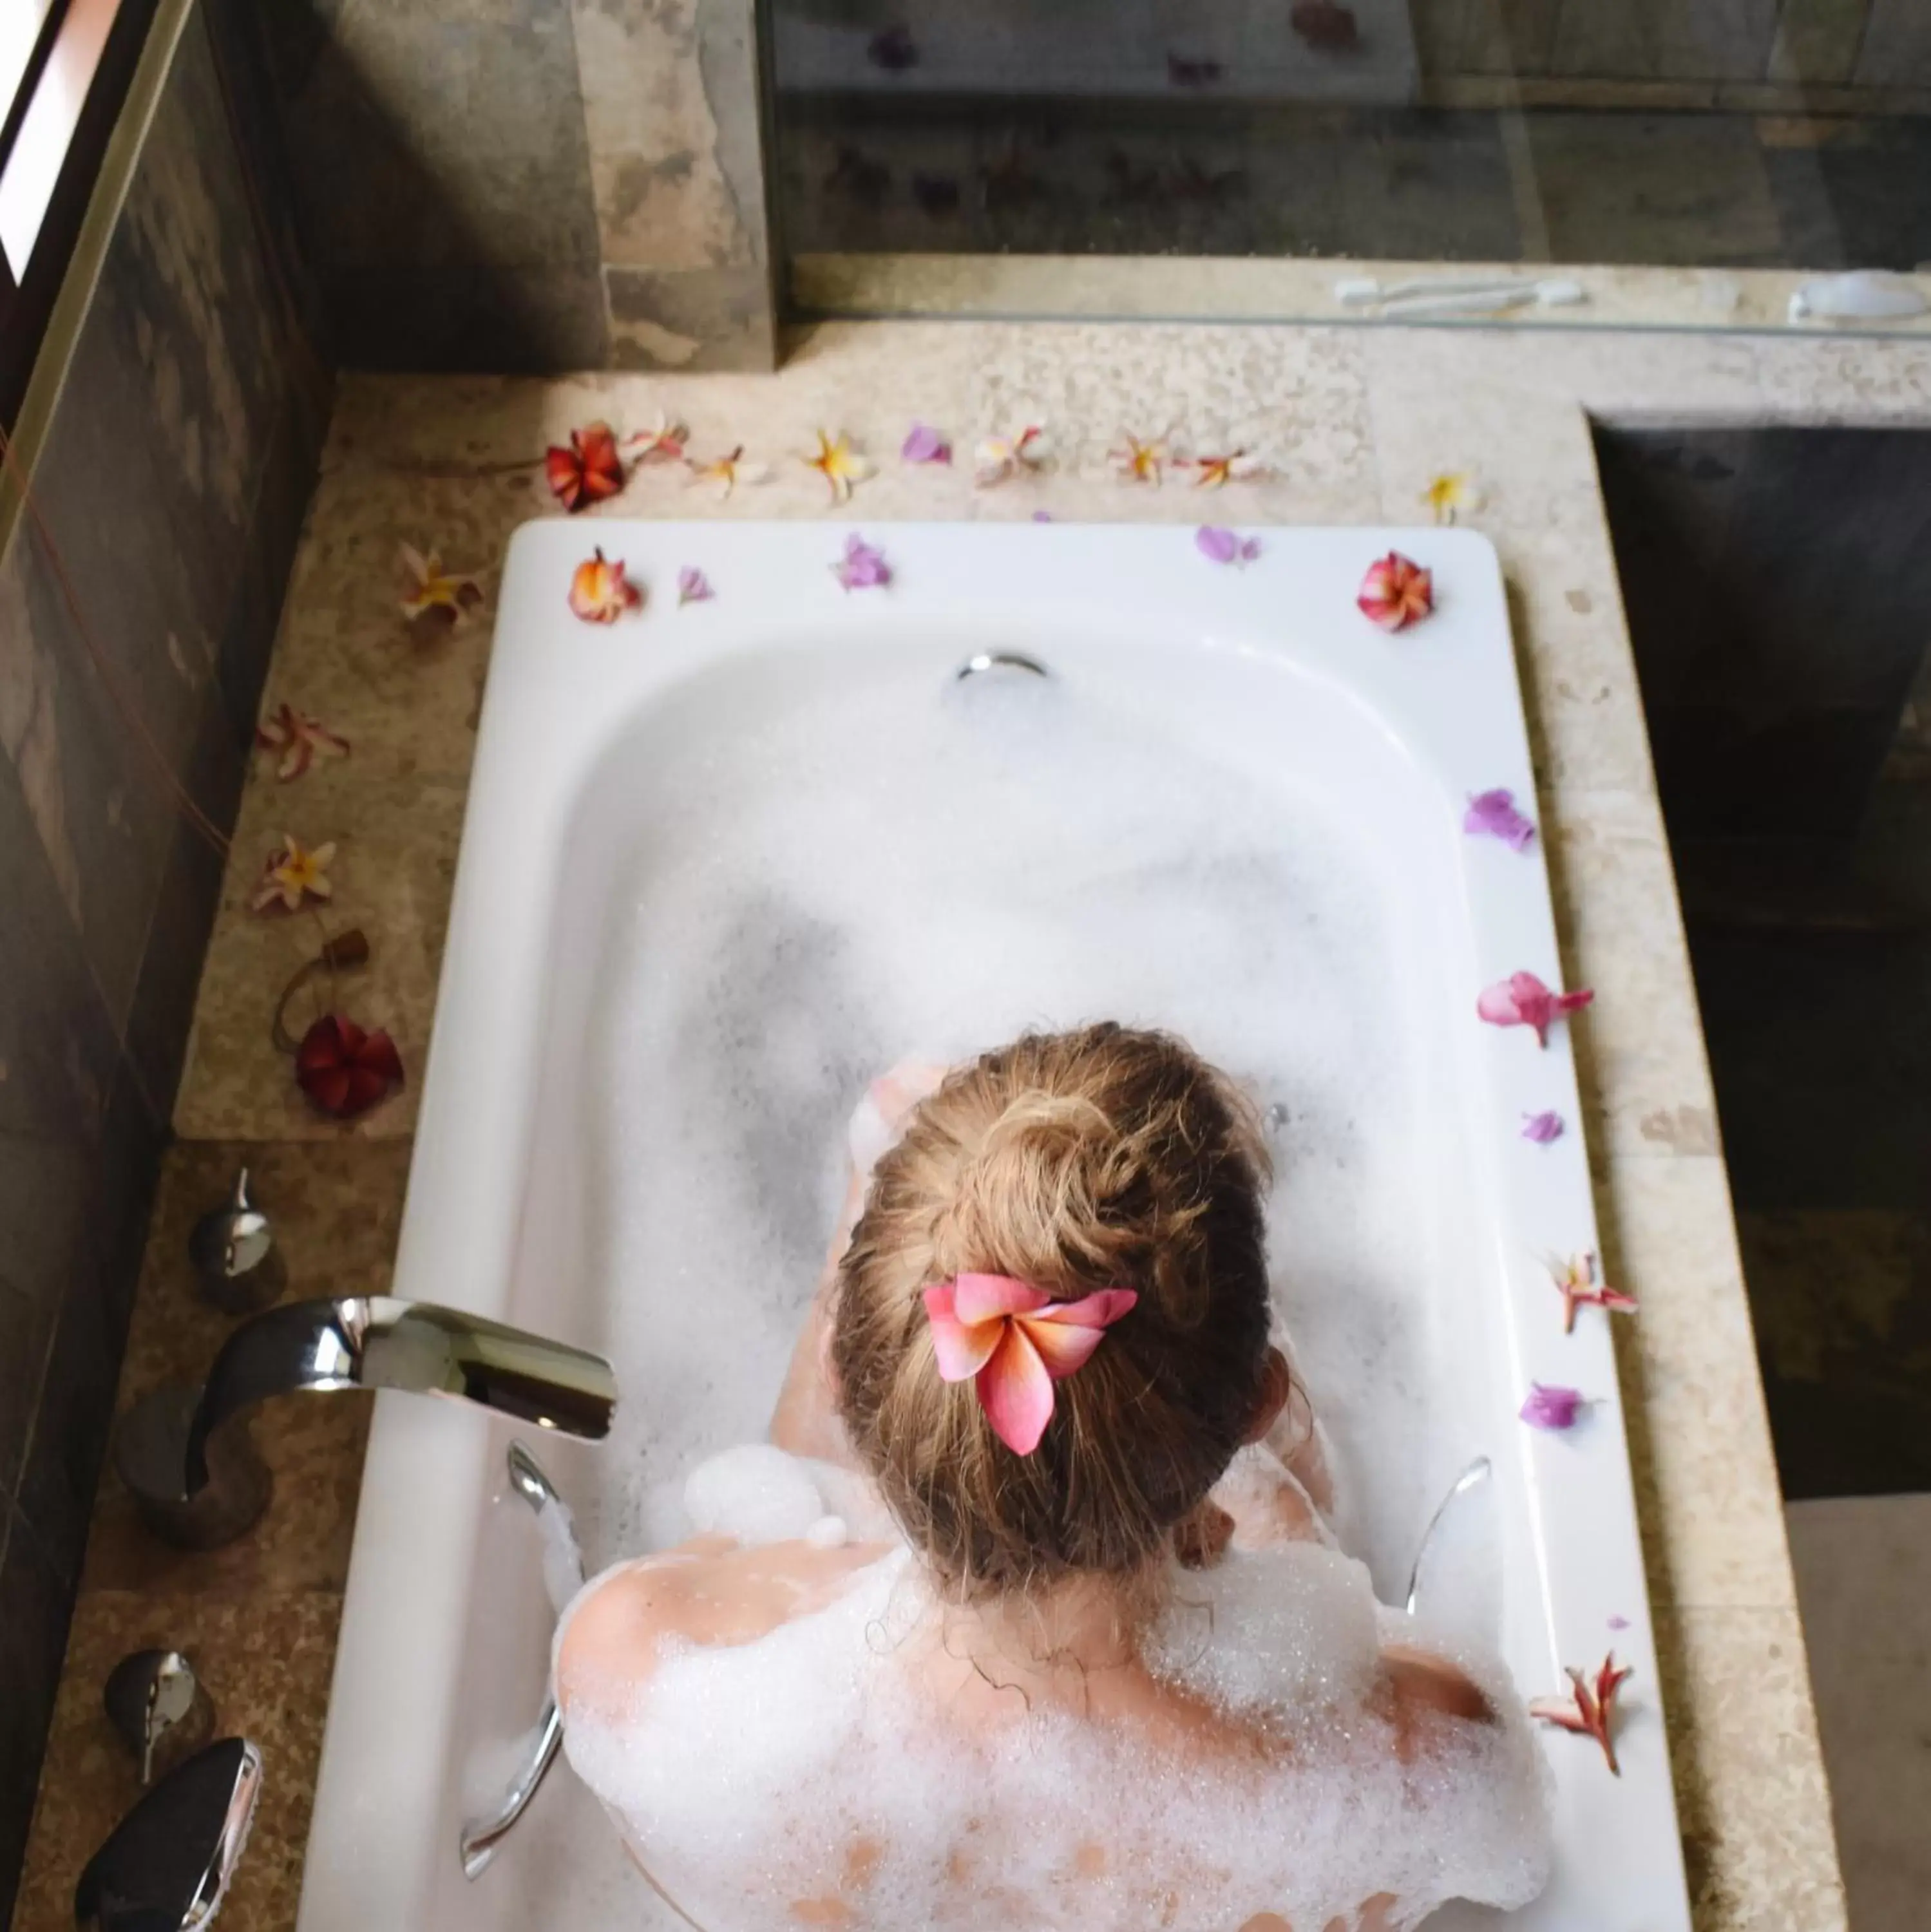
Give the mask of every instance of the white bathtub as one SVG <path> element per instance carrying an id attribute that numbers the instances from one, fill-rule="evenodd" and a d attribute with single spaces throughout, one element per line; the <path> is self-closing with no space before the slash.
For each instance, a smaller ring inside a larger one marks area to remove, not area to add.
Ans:
<path id="1" fill-rule="evenodd" d="M 1525 1695 L 1560 1690 L 1564 1664 L 1632 1664 L 1614 1780 L 1592 1743 L 1551 1730 L 1560 1845 L 1555 1881 L 1521 1923 L 1572 1932 L 1676 1932 L 1689 1924 L 1607 1317 L 1587 1308 L 1569 1336 L 1542 1258 L 1596 1246 L 1569 1041 L 1479 1024 L 1477 990 L 1519 968 L 1560 983 L 1543 860 L 1461 829 L 1467 796 L 1498 785 L 1534 797 L 1502 584 L 1487 542 L 1458 530 L 1269 531 L 1245 568 L 1208 562 L 1187 527 L 872 526 L 895 572 L 889 588 L 844 591 L 832 574 L 846 526 L 555 521 L 521 530 L 508 562 L 394 1290 L 527 1324 L 617 1357 L 626 1406 L 611 1444 L 533 1446 L 590 1527 L 594 1562 L 672 1526 L 663 1502 L 691 1454 L 756 1434 L 830 1217 L 842 1115 L 881 1058 L 992 1044 L 1022 1023 L 1116 1016 L 1176 1024 L 1284 1114 L 1276 1258 L 1307 1375 L 1348 1463 L 1374 1462 L 1351 1511 L 1354 1541 L 1392 1599 L 1433 1504 L 1473 1454 L 1494 1462 L 1501 1642 Z M 457 1406 L 382 1396 L 367 1466 L 299 1922 L 301 1932 L 488 1932 L 670 1923 L 562 1763 L 485 1874 L 466 1883 L 455 1848 L 498 1746 L 527 1726 L 542 1696 L 549 1623 L 531 1519 L 501 1493 L 504 1430 Z M 1364 567 L 1392 547 L 1434 568 L 1439 609 L 1409 632 L 1383 635 L 1354 607 Z M 595 542 L 649 592 L 644 609 L 605 628 L 570 614 L 566 587 Z M 1026 817 L 1063 744 L 1092 764 L 1092 824 Z M 1578 1386 L 1594 1404 L 1572 1436 L 1537 1434 L 1515 1414 L 1531 1380 Z M 931 758 L 935 789 L 878 780 L 880 736 Z M 1053 674 L 953 674 L 984 651 L 1029 654 Z M 1156 822 L 1112 856 L 1095 842 L 1151 800 Z M 1521 1138 L 1524 1115 L 1553 1108 L 1569 1126 L 1550 1147 Z M 1212 830 L 1211 863 L 1179 863 L 1194 809 Z M 703 568 L 716 599 L 677 608 L 683 566 Z"/>

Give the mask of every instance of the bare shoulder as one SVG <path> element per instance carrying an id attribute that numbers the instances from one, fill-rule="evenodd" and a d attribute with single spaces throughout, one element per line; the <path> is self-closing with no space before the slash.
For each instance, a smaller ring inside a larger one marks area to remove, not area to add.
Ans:
<path id="1" fill-rule="evenodd" d="M 754 1642 L 791 1622 L 822 1610 L 843 1595 L 858 1574 L 889 1552 L 889 1546 L 860 1543 L 829 1549 L 797 1540 L 748 1546 L 727 1537 L 707 1535 L 620 1567 L 598 1580 L 572 1608 L 557 1660 L 557 1694 L 566 1713 L 618 1697 L 627 1702 L 655 1676 L 668 1650 L 680 1646 L 735 1646 Z"/>
<path id="2" fill-rule="evenodd" d="M 1392 1645 L 1382 1653 L 1384 1680 L 1396 1730 L 1398 1752 L 1404 1762 L 1423 1754 L 1441 1733 L 1443 1719 L 1491 1725 L 1497 1721 L 1497 1714 L 1482 1690 L 1457 1666 L 1426 1651 Z"/>

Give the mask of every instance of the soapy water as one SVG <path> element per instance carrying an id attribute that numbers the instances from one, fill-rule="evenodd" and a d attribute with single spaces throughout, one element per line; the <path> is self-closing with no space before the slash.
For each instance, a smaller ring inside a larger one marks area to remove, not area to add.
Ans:
<path id="1" fill-rule="evenodd" d="M 1534 1897 L 1546 1877 L 1548 1850 L 1544 1772 L 1519 1701 L 1493 1658 L 1457 1657 L 1495 1714 L 1491 1723 L 1434 1715 L 1404 1749 L 1380 1691 L 1383 1646 L 1414 1638 L 1407 1618 L 1377 1605 L 1362 1564 L 1318 1543 L 1227 1557 L 1209 1570 L 1172 1575 L 1168 1600 L 1140 1647 L 1152 1674 L 1238 1719 L 1246 1748 L 1204 1762 L 1125 1724 L 1098 1724 L 1014 1698 L 967 1717 L 956 1690 L 935 1690 L 931 1650 L 946 1624 L 903 1547 L 859 1573 L 848 1595 L 748 1645 L 670 1647 L 644 1688 L 573 1665 L 566 1750 L 663 1891 L 709 1932 L 773 1932 L 798 1922 L 979 1931 L 989 1922 L 1081 1932 L 1140 1932 L 1160 1924 L 1231 1932 L 1268 1913 L 1305 1932 L 1350 1923 L 1368 1899 L 1392 1894 L 1385 1924 L 1409 1927 L 1450 1897 L 1510 1908 Z M 727 1451 L 692 1478 L 707 1525 L 748 1542 L 842 1535 L 813 1480 L 822 1468 L 763 1447 Z"/>
<path id="2" fill-rule="evenodd" d="M 799 698 L 785 712 L 653 745 L 639 845 L 606 910 L 577 1080 L 590 1305 L 625 1392 L 613 1438 L 571 1487 L 590 1570 L 672 1543 L 758 1498 L 765 1530 L 801 1500 L 776 1466 L 706 1471 L 707 1458 L 761 1436 L 823 1262 L 847 1176 L 847 1124 L 869 1081 L 901 1058 L 963 1058 L 1020 1032 L 1104 1018 L 1173 1029 L 1243 1084 L 1268 1118 L 1278 1172 L 1268 1219 L 1276 1302 L 1332 1447 L 1346 1548 L 1369 1561 L 1383 1599 L 1399 1595 L 1421 1526 L 1473 1444 L 1467 1328 L 1445 1284 L 1466 1285 L 1467 1258 L 1446 1252 L 1433 1202 L 1456 1180 L 1429 1126 L 1399 964 L 1398 869 L 1356 826 L 1346 801 L 1234 766 L 1172 719 L 1145 718 L 1098 692 L 1024 682 L 950 688 L 890 676 Z M 1295 1900 L 1351 1910 L 1362 1849 L 1411 1840 L 1410 1898 L 1527 1897 L 1536 1873 L 1536 1793 L 1518 1721 L 1398 1775 L 1358 1724 L 1338 1718 L 1303 1740 L 1307 1772 L 1236 1793 L 1196 1788 L 1103 1740 L 1035 1730 L 1005 1739 L 970 1774 L 1044 1806 L 1072 1790 L 1114 1793 L 1120 1832 L 1194 1870 L 1199 1847 L 1265 1841 L 1294 1847 Z M 755 1883 L 757 1792 L 776 1798 L 827 1736 L 842 1738 L 853 1792 L 898 1792 L 887 1825 L 914 1848 L 958 1812 L 958 1754 L 918 1747 L 918 1725 L 852 1672 L 915 1587 L 899 1569 L 890 1585 L 734 1656 L 735 1678 L 693 1652 L 663 1676 L 646 1732 L 572 1737 L 572 1759 L 600 1790 L 622 1791 L 689 1869 L 652 1873 L 671 1897 L 719 1864 Z M 1240 1639 L 1200 1650 L 1204 1694 L 1287 1708 L 1322 1670 L 1344 1675 L 1373 1609 L 1367 1573 L 1353 1563 L 1326 1579 L 1302 1577 L 1268 1611 L 1266 1573 L 1226 1572 L 1209 1620 Z M 588 1844 L 545 1875 L 554 1922 L 614 1929 L 674 1921 Z M 905 1925 L 937 1924 L 915 1856 L 881 1876 Z M 864 1502 L 845 1496 L 806 1526 L 814 1540 L 836 1540 Z M 1470 1670 L 1515 1710 L 1501 1667 L 1471 1652 Z M 707 1750 L 750 1730 L 758 1746 L 743 1763 Z M 1122 1870 L 1115 1904 L 1133 1923 L 1133 1876 Z M 1425 1826 L 1455 1816 L 1459 1845 Z"/>
<path id="3" fill-rule="evenodd" d="M 583 1082 L 588 1261 L 604 1332 L 583 1336 L 613 1356 L 625 1395 L 596 1490 L 575 1498 L 592 1568 L 685 1534 L 680 1485 L 702 1456 L 761 1434 L 822 1262 L 846 1177 L 846 1122 L 869 1081 L 901 1058 L 963 1058 L 1032 1028 L 1108 1018 L 1172 1028 L 1242 1084 L 1269 1118 L 1278 1170 L 1269 1223 L 1276 1298 L 1338 1464 L 1343 1534 L 1393 1594 L 1437 1494 L 1467 1452 L 1460 1378 L 1431 1372 L 1458 1349 L 1431 1209 L 1440 1138 L 1426 1133 L 1394 954 L 1392 872 L 1338 801 L 1296 788 L 1291 770 L 1257 779 L 1165 721 L 1145 720 L 1098 692 L 1035 682 L 936 688 L 928 676 L 823 688 L 770 717 L 654 746 L 643 843 L 611 906 L 584 1028 L 591 1070 Z"/>

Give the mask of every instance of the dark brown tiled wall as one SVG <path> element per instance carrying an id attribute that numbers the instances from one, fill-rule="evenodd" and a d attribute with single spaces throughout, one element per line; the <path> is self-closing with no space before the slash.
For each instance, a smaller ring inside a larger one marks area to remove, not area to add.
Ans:
<path id="1" fill-rule="evenodd" d="M 188 828 L 166 794 L 177 784 L 218 826 L 232 822 L 259 691 L 326 419 L 329 389 L 302 322 L 298 277 L 276 208 L 277 160 L 246 112 L 252 80 L 227 20 L 164 6 L 155 31 L 180 38 L 98 280 L 72 352 L 32 484 L 46 535 L 23 520 L 0 561 L 0 1901 L 12 1898 L 102 1456 L 141 1245 L 222 868 L 218 855 Z"/>

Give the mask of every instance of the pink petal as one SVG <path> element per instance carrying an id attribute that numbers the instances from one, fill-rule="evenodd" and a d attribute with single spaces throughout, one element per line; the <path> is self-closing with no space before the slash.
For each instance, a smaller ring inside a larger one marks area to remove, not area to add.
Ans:
<path id="1" fill-rule="evenodd" d="M 1028 1318 L 1039 1322 L 1085 1327 L 1103 1331 L 1134 1308 L 1140 1297 L 1135 1291 L 1123 1288 L 1108 1288 L 1071 1302 L 1054 1302 Z"/>
<path id="2" fill-rule="evenodd" d="M 1500 1027 L 1523 1024 L 1524 1015 L 1517 996 L 1514 978 L 1527 976 L 1515 976 L 1484 988 L 1477 997 L 1477 1016 L 1488 1023 Z"/>
<path id="3" fill-rule="evenodd" d="M 1209 560 L 1224 566 L 1233 563 L 1239 558 L 1240 541 L 1234 530 L 1221 526 L 1202 526 L 1197 530 L 1195 538 L 1196 548 Z"/>
<path id="4" fill-rule="evenodd" d="M 1055 1400 L 1052 1378 L 1033 1343 L 1017 1324 L 1008 1324 L 999 1346 L 977 1378 L 977 1388 L 980 1402 L 996 1434 L 1017 1455 L 1029 1455 L 1037 1448 L 1053 1415 Z"/>
<path id="5" fill-rule="evenodd" d="M 1610 1616 L 1607 1621 L 1608 1628 L 1613 1630 L 1620 1631 L 1628 1629 L 1630 1626 L 1629 1619 L 1619 1614 Z"/>
<path id="6" fill-rule="evenodd" d="M 1533 822 L 1515 807 L 1511 791 L 1501 788 L 1472 796 L 1463 822 L 1464 830 L 1471 835 L 1494 836 L 1519 852 L 1526 850 L 1535 838 L 1536 828 Z"/>
<path id="7" fill-rule="evenodd" d="M 960 1274 L 954 1281 L 953 1309 L 957 1319 L 969 1326 L 1016 1314 L 1030 1315 L 1050 1306 L 1050 1298 L 1030 1284 L 1011 1277 L 993 1274 L 967 1272 Z"/>
<path id="8" fill-rule="evenodd" d="M 1052 523 L 1054 520 L 1050 512 L 1043 510 L 1035 510 L 1032 514 L 1031 520 L 1036 524 Z"/>
<path id="9" fill-rule="evenodd" d="M 1564 1123 L 1561 1115 L 1552 1109 L 1525 1116 L 1525 1124 L 1521 1130 L 1521 1137 L 1536 1144 L 1545 1145 L 1560 1138 L 1564 1130 Z"/>
<path id="10" fill-rule="evenodd" d="M 1521 1420 L 1533 1426 L 1548 1431 L 1564 1431 L 1575 1426 L 1584 1401 L 1580 1391 L 1571 1388 L 1534 1383 L 1519 1412 Z"/>
<path id="11" fill-rule="evenodd" d="M 985 1366 L 1005 1334 L 1006 1324 L 996 1321 L 969 1325 L 959 1322 L 953 1316 L 932 1306 L 933 1291 L 926 1291 L 927 1318 L 932 1336 L 937 1364 L 941 1380 L 952 1384 L 972 1378 Z"/>
<path id="12" fill-rule="evenodd" d="M 901 455 L 902 460 L 913 464 L 950 464 L 952 459 L 951 447 L 939 430 L 921 423 L 914 423 L 902 446 Z"/>
<path id="13" fill-rule="evenodd" d="M 1038 1318 L 1014 1318 L 1038 1354 L 1050 1377 L 1057 1381 L 1072 1374 L 1089 1359 L 1104 1336 L 1102 1328 L 1091 1326 L 1048 1323 Z"/>
<path id="14" fill-rule="evenodd" d="M 716 594 L 703 572 L 696 567 L 687 566 L 680 568 L 677 578 L 680 607 L 689 603 L 710 600 Z"/>
<path id="15" fill-rule="evenodd" d="M 855 534 L 848 538 L 844 557 L 832 566 L 835 575 L 845 590 L 887 586 L 892 580 L 892 572 L 881 552 Z"/>

